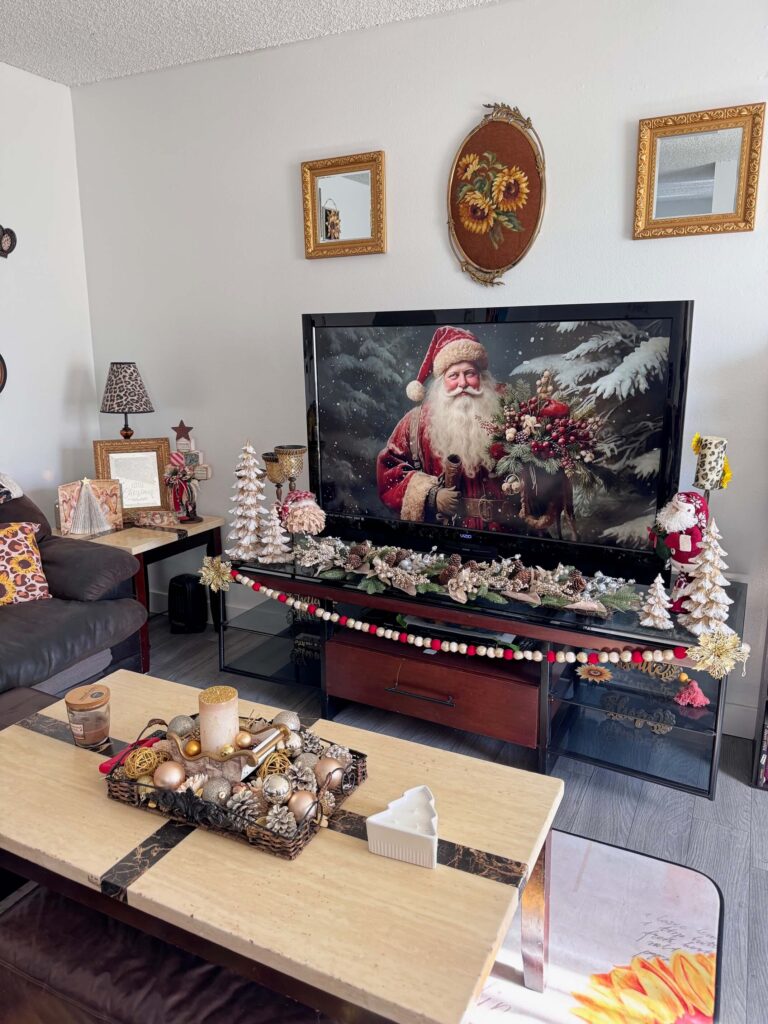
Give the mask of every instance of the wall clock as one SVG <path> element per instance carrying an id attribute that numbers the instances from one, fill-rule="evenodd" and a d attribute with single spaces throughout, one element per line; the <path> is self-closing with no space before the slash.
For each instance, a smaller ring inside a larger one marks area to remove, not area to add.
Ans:
<path id="1" fill-rule="evenodd" d="M 7 370 L 5 362 L 1 354 L 0 356 L 0 392 L 2 392 L 5 386 L 7 379 Z"/>

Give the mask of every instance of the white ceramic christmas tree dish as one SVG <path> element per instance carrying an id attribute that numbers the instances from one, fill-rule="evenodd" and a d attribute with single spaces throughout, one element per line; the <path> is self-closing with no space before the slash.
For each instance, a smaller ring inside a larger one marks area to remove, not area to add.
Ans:
<path id="1" fill-rule="evenodd" d="M 387 809 L 366 818 L 369 852 L 429 868 L 437 867 L 437 816 L 433 794 L 426 784 L 409 789 L 399 798 L 390 803 Z"/>

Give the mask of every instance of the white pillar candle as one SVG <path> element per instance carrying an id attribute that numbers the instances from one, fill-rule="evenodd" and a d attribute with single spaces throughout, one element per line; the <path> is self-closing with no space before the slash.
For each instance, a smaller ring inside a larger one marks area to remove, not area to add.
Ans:
<path id="1" fill-rule="evenodd" d="M 202 752 L 216 754 L 225 745 L 234 744 L 234 739 L 240 728 L 239 719 L 239 704 L 237 690 L 230 686 L 212 686 L 202 691 L 199 696 L 199 711 L 200 741 Z"/>

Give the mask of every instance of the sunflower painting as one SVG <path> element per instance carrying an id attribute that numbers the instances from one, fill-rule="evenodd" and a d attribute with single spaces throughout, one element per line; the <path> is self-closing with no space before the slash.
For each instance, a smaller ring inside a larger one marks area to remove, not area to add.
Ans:
<path id="1" fill-rule="evenodd" d="M 448 199 L 450 239 L 462 266 L 474 279 L 483 284 L 497 283 L 502 274 L 521 259 L 532 243 L 538 231 L 543 210 L 544 195 L 543 158 L 539 141 L 530 123 L 517 109 L 498 103 L 464 141 L 455 160 L 450 182 Z"/>

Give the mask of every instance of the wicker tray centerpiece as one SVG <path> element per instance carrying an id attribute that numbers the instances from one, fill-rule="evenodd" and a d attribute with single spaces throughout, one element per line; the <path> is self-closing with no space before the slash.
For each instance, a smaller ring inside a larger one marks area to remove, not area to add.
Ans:
<path id="1" fill-rule="evenodd" d="M 366 754 L 342 747 L 303 728 L 295 712 L 281 712 L 271 721 L 237 716 L 238 729 L 234 741 L 214 752 L 201 750 L 199 717 L 180 715 L 168 722 L 151 718 L 134 744 L 122 752 L 106 776 L 108 797 L 163 815 L 168 818 L 242 840 L 278 856 L 293 860 L 329 820 L 345 800 L 367 777 Z M 142 739 L 151 730 L 151 740 Z"/>

